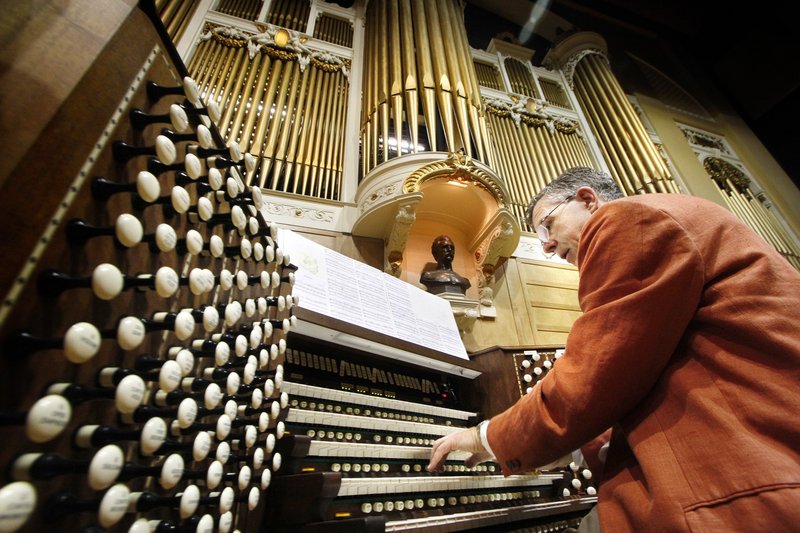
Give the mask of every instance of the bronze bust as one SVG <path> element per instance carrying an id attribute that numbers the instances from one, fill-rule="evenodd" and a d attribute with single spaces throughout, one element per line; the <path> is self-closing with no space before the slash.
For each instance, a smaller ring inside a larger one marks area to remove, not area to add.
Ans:
<path id="1" fill-rule="evenodd" d="M 452 263 L 455 251 L 455 247 L 451 239 L 445 235 L 440 235 L 434 239 L 431 249 L 433 256 L 437 263 L 436 269 L 421 273 L 420 282 L 427 287 L 428 292 L 435 294 L 448 293 L 465 295 L 466 291 L 471 285 L 470 281 L 452 270 Z"/>

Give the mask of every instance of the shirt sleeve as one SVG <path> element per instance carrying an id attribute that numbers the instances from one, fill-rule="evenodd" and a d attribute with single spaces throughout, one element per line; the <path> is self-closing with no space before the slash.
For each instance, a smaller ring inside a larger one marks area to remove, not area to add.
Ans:
<path id="1" fill-rule="evenodd" d="M 581 234 L 578 254 L 579 282 L 579 301 L 584 314 L 574 323 L 567 340 L 565 352 L 541 382 L 509 409 L 493 418 L 487 429 L 487 440 L 505 475 L 530 470 L 553 461 L 579 447 L 619 421 L 646 397 L 666 367 L 697 308 L 704 283 L 702 258 L 688 232 L 667 213 L 640 203 L 621 200 L 605 204 L 589 218 Z"/>

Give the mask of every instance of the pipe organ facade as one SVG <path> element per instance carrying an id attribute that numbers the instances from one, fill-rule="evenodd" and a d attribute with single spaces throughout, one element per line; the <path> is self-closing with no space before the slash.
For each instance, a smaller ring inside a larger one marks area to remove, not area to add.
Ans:
<path id="1" fill-rule="evenodd" d="M 465 0 L 145 0 L 140 2 L 75 0 L 70 6 L 9 4 L 1 47 L 9 71 L 0 80 L 7 154 L 0 164 L 0 223 L 3 227 L 0 319 L 0 531 L 228 532 L 429 531 L 488 530 L 566 532 L 596 504 L 596 479 L 579 458 L 567 457 L 543 469 L 504 478 L 494 462 L 467 469 L 461 456 L 450 457 L 441 473 L 425 472 L 433 440 L 504 410 L 543 378 L 561 356 L 570 326 L 579 316 L 576 268 L 546 256 L 523 214 L 531 198 L 568 166 L 593 166 L 610 172 L 626 194 L 696 194 L 727 206 L 800 270 L 800 195 L 759 151 L 752 134 L 720 114 L 703 115 L 660 101 L 620 74 L 603 35 L 587 31 L 568 32 L 537 52 L 500 35 L 479 49 Z M 308 310 L 294 289 L 297 271 L 316 266 L 295 261 L 278 240 L 283 228 L 294 231 L 415 287 L 430 264 L 431 240 L 447 234 L 456 249 L 452 267 L 471 282 L 465 293 L 447 299 L 468 358 L 398 339 Z"/>

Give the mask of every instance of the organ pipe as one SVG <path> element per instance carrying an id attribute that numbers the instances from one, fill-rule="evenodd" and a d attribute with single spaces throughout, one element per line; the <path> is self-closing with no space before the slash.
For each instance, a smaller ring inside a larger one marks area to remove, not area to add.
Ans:
<path id="1" fill-rule="evenodd" d="M 250 183 L 267 188 L 328 199 L 339 199 L 341 182 L 332 177 L 341 173 L 343 144 L 327 137 L 344 131 L 339 118 L 345 116 L 349 89 L 346 60 L 305 48 L 298 34 L 288 34 L 286 47 L 278 46 L 274 39 L 280 29 L 272 28 L 257 36 L 239 30 L 209 26 L 193 57 L 188 63 L 190 71 L 196 74 L 203 99 L 216 102 L 224 111 L 218 125 L 226 140 L 237 142 L 242 150 L 258 157 L 257 169 L 246 177 Z M 290 5 L 276 3 L 274 7 L 290 22 L 300 14 L 288 10 Z"/>
<path id="2" fill-rule="evenodd" d="M 429 150 L 455 152 L 463 149 L 468 156 L 487 162 L 490 155 L 489 142 L 477 79 L 463 22 L 463 7 L 455 0 L 428 2 L 421 0 L 374 0 L 368 4 L 363 87 L 364 107 L 362 114 L 362 162 L 364 175 L 380 163 L 408 152 L 416 152 L 421 143 Z M 423 120 L 427 141 L 420 135 L 420 113 Z"/>
<path id="3" fill-rule="evenodd" d="M 622 89 L 611 71 L 606 58 L 599 50 L 585 50 L 567 64 L 574 65 L 572 80 L 576 96 L 599 143 L 600 148 L 612 169 L 614 175 L 627 195 L 653 192 L 680 192 L 678 187 Z"/>

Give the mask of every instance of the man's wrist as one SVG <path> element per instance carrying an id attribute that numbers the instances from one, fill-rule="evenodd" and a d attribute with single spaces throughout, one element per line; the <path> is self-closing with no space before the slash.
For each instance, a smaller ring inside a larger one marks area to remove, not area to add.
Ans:
<path id="1" fill-rule="evenodd" d="M 481 443 L 486 452 L 488 452 L 494 458 L 494 454 L 489 444 L 487 435 L 489 420 L 485 420 L 480 422 L 476 427 Z"/>

